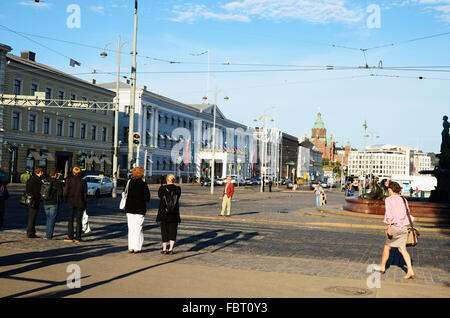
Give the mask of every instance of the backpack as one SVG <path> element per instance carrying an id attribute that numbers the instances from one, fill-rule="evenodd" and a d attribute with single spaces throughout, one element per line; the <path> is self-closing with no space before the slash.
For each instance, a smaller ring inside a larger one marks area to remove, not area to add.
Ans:
<path id="1" fill-rule="evenodd" d="M 6 186 L 3 182 L 0 182 L 0 200 L 7 200 L 9 198 L 9 194 Z"/>
<path id="2" fill-rule="evenodd" d="M 167 214 L 172 213 L 174 212 L 178 197 L 176 193 L 173 191 L 168 191 L 170 190 L 166 187 L 165 186 L 166 191 L 167 191 L 165 195 L 163 196 L 165 203 L 164 213 Z"/>
<path id="3" fill-rule="evenodd" d="M 51 199 L 52 191 L 52 182 L 49 180 L 43 180 L 42 183 L 40 192 L 41 196 L 44 201 L 48 201 Z"/>

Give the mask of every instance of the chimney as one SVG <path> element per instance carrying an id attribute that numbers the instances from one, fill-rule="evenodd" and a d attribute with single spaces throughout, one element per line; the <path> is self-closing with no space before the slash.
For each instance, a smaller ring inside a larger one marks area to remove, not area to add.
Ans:
<path id="1" fill-rule="evenodd" d="M 31 51 L 22 51 L 21 54 L 21 58 L 24 59 L 35 62 L 35 59 L 36 53 Z"/>
<path id="2" fill-rule="evenodd" d="M 96 80 L 95 79 L 91 79 L 91 84 L 96 84 Z"/>

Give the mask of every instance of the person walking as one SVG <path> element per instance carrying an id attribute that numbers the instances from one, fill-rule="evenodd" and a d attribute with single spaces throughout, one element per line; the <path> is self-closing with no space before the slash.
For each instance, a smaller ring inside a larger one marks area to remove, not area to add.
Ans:
<path id="1" fill-rule="evenodd" d="M 67 180 L 64 190 L 64 197 L 66 201 L 68 208 L 68 237 L 63 241 L 72 242 L 81 243 L 82 225 L 82 221 L 83 213 L 86 208 L 87 194 L 87 184 L 85 180 L 81 178 L 81 169 L 76 166 L 72 170 L 73 176 Z M 76 217 L 76 225 L 75 238 L 74 235 L 74 230 L 73 225 L 74 221 L 74 217 Z"/>
<path id="2" fill-rule="evenodd" d="M 384 274 L 385 272 L 385 266 L 389 257 L 391 247 L 397 248 L 403 257 L 407 266 L 407 273 L 404 277 L 404 279 L 414 279 L 415 277 L 410 256 L 407 250 L 406 245 L 408 234 L 408 227 L 410 223 L 407 213 L 408 202 L 400 195 L 402 188 L 397 182 L 391 182 L 388 189 L 389 193 L 389 197 L 386 198 L 385 203 L 385 214 L 384 221 L 387 225 L 385 246 L 382 255 L 381 262 L 377 270 Z M 411 220 L 413 223 L 414 219 L 411 214 Z"/>
<path id="3" fill-rule="evenodd" d="M 161 254 L 173 254 L 174 245 L 176 241 L 178 225 L 181 221 L 179 207 L 179 201 L 181 194 L 181 188 L 175 185 L 175 177 L 173 174 L 169 174 L 166 179 L 167 184 L 160 187 L 158 191 L 158 197 L 160 198 L 160 202 L 156 222 L 161 224 L 162 249 Z M 169 242 L 169 249 L 166 248 Z"/>
<path id="4" fill-rule="evenodd" d="M 42 183 L 42 177 L 44 173 L 43 168 L 39 167 L 34 170 L 33 175 L 27 180 L 26 185 L 26 193 L 32 196 L 34 200 L 34 205 L 28 208 L 28 212 L 27 237 L 30 238 L 40 238 L 36 235 L 35 224 L 36 219 L 39 209 L 41 200 L 41 196 L 40 192 Z"/>
<path id="5" fill-rule="evenodd" d="M 270 179 L 268 185 L 269 183 L 269 192 L 272 192 L 272 186 L 273 184 L 272 179 Z"/>
<path id="6" fill-rule="evenodd" d="M 147 204 L 150 200 L 150 192 L 144 176 L 145 175 L 145 171 L 143 167 L 135 167 L 132 171 L 132 179 L 129 180 L 127 197 L 125 207 L 125 211 L 127 216 L 128 232 L 128 247 L 129 253 L 134 253 L 136 254 L 141 253 L 144 239 L 143 230 L 144 219 L 147 211 Z"/>
<path id="7" fill-rule="evenodd" d="M 7 181 L 6 174 L 0 167 L 0 231 L 2 228 L 4 223 L 4 219 L 6 211 L 6 201 L 7 201 L 9 197 L 9 193 L 7 187 Z"/>
<path id="8" fill-rule="evenodd" d="M 60 204 L 64 201 L 63 191 L 64 191 L 61 181 L 57 177 L 57 172 L 55 168 L 51 168 L 49 172 L 49 178 L 46 180 L 47 184 L 44 183 L 41 187 L 41 195 L 44 202 L 44 209 L 46 216 L 46 235 L 45 239 L 51 240 L 53 238 L 53 234 L 56 220 Z M 46 194 L 42 191 L 47 188 Z"/>
<path id="9" fill-rule="evenodd" d="M 224 186 L 222 194 L 222 209 L 219 215 L 220 216 L 225 216 L 225 209 L 227 209 L 227 217 L 230 217 L 231 211 L 231 203 L 232 197 L 234 193 L 234 185 L 231 181 L 231 177 L 229 176 L 228 175 L 227 180 L 227 181 Z"/>
<path id="10" fill-rule="evenodd" d="M 325 199 L 327 199 L 326 194 L 324 189 L 322 187 L 321 197 L 320 195 L 321 201 L 321 206 L 325 205 L 327 204 L 327 200 Z"/>

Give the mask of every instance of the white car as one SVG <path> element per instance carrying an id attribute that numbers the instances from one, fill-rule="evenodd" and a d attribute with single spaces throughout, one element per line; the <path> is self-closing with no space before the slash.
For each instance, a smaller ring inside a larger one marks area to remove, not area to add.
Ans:
<path id="1" fill-rule="evenodd" d="M 87 183 L 88 191 L 87 189 L 87 194 L 90 195 L 99 196 L 103 194 L 112 194 L 113 188 L 113 183 L 111 179 L 107 177 L 99 175 L 100 176 L 94 175 L 88 175 L 83 178 Z"/>

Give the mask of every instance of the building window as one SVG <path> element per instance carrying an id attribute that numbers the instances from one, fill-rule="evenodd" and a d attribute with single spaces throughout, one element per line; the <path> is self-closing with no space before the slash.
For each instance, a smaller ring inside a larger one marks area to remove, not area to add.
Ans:
<path id="1" fill-rule="evenodd" d="M 63 119 L 57 119 L 56 131 L 56 135 L 58 136 L 62 136 L 63 134 Z"/>
<path id="2" fill-rule="evenodd" d="M 103 127 L 102 130 L 102 141 L 105 142 L 107 141 L 107 127 Z"/>
<path id="3" fill-rule="evenodd" d="M 36 123 L 37 115 L 35 114 L 29 114 L 29 122 L 28 129 L 29 127 L 29 132 L 35 132 L 36 130 Z"/>
<path id="4" fill-rule="evenodd" d="M 70 121 L 69 124 L 69 137 L 73 138 L 75 135 L 75 123 L 74 121 Z"/>
<path id="5" fill-rule="evenodd" d="M 22 89 L 22 87 L 23 81 L 19 79 L 15 79 L 14 82 L 13 93 L 16 95 L 21 95 Z"/>
<path id="6" fill-rule="evenodd" d="M 65 99 L 65 92 L 63 90 L 59 90 L 58 93 L 58 104 L 61 105 L 63 104 L 63 100 Z"/>
<path id="7" fill-rule="evenodd" d="M 33 96 L 35 95 L 35 92 L 37 92 L 39 88 L 38 84 L 36 83 L 32 83 L 31 86 L 30 95 Z"/>
<path id="8" fill-rule="evenodd" d="M 86 139 L 86 130 L 87 124 L 85 123 L 81 123 L 80 130 L 80 138 L 82 139 Z"/>
<path id="9" fill-rule="evenodd" d="M 91 138 L 92 140 L 96 140 L 97 130 L 97 126 L 93 125 L 91 127 Z"/>
<path id="10" fill-rule="evenodd" d="M 45 94 L 45 99 L 51 99 L 52 97 L 52 88 L 50 87 L 46 87 Z"/>
<path id="11" fill-rule="evenodd" d="M 17 111 L 13 111 L 12 116 L 12 130 L 20 130 L 21 126 L 20 128 L 21 116 L 21 112 Z"/>
<path id="12" fill-rule="evenodd" d="M 123 141 L 124 143 L 128 143 L 129 127 L 123 127 Z"/>
<path id="13" fill-rule="evenodd" d="M 50 134 L 50 117 L 44 117 L 43 124 L 43 134 Z"/>
<path id="14" fill-rule="evenodd" d="M 75 92 L 74 94 L 73 91 L 70 96 L 70 100 L 76 100 L 77 96 Z"/>

